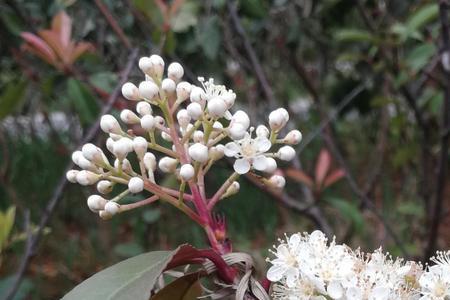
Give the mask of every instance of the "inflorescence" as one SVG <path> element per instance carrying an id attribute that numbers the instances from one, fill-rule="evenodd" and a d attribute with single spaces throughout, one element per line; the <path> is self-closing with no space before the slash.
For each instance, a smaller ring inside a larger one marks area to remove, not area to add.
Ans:
<path id="1" fill-rule="evenodd" d="M 355 251 L 344 245 L 338 245 L 333 239 L 330 243 L 321 231 L 315 231 L 310 234 L 304 233 L 294 234 L 284 240 L 279 240 L 280 244 L 271 251 L 275 258 L 268 260 L 272 265 L 268 271 L 267 278 L 273 282 L 272 295 L 274 299 L 284 300 L 307 299 L 372 300 L 418 299 L 423 300 L 450 300 L 450 252 L 439 252 L 432 260 L 436 265 L 424 267 L 419 263 L 398 259 L 394 259 L 387 253 L 383 253 L 381 248 L 369 254 L 362 253 L 359 249 Z"/>
<path id="2" fill-rule="evenodd" d="M 91 195 L 87 201 L 88 207 L 106 220 L 119 213 L 160 200 L 169 202 L 200 223 L 204 223 L 205 210 L 210 211 L 219 200 L 234 194 L 239 190 L 238 176 L 250 172 L 258 171 L 262 182 L 272 188 L 283 188 L 286 180 L 280 175 L 274 174 L 277 169 L 276 159 L 287 161 L 292 160 L 296 154 L 292 146 L 300 142 L 302 136 L 299 130 L 292 130 L 283 137 L 278 136 L 289 120 L 289 113 L 282 107 L 271 112 L 268 118 L 268 126 L 262 125 L 252 127 L 247 113 L 242 110 L 232 111 L 237 96 L 232 90 L 217 84 L 211 79 L 198 78 L 199 86 L 181 80 L 184 74 L 184 68 L 177 62 L 171 63 L 167 69 L 167 78 L 163 78 L 165 67 L 165 61 L 157 54 L 139 59 L 139 67 L 145 75 L 145 79 L 137 86 L 130 82 L 125 83 L 122 88 L 122 93 L 125 98 L 135 103 L 135 111 L 125 109 L 120 112 L 120 119 L 129 129 L 125 129 L 113 115 L 108 114 L 101 117 L 100 125 L 102 130 L 109 135 L 105 145 L 111 155 L 104 154 L 102 148 L 90 143 L 86 144 L 72 155 L 72 161 L 83 170 L 70 170 L 67 174 L 67 179 L 71 182 L 83 185 L 97 185 L 98 195 Z M 233 164 L 234 172 L 217 192 L 210 199 L 205 195 L 203 178 L 213 164 L 225 156 L 234 159 Z M 155 174 L 157 168 L 164 173 L 175 174 L 179 184 L 179 189 L 164 187 L 157 182 Z M 139 193 L 145 190 L 151 193 L 153 197 L 134 203 L 120 203 L 127 194 Z M 105 196 L 116 190 L 115 185 L 122 185 L 127 188 L 112 197 Z M 278 143 L 282 145 L 273 150 Z M 112 154 L 114 162 L 109 161 Z M 190 192 L 184 191 L 189 186 Z"/>

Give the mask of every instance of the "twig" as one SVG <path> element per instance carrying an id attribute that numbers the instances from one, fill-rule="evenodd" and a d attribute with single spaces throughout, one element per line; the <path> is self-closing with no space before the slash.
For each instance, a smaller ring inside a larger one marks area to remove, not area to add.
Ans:
<path id="1" fill-rule="evenodd" d="M 318 91 L 312 83 L 307 83 L 309 80 L 306 72 L 300 72 L 304 69 L 292 53 L 290 56 L 290 60 L 300 78 L 304 81 L 306 87 L 312 95 L 325 126 L 326 132 L 323 136 L 327 145 L 345 172 L 345 176 L 351 189 L 360 200 L 383 224 L 387 232 L 392 238 L 399 248 L 401 252 L 407 256 L 407 252 L 401 241 L 382 215 L 367 196 L 359 187 L 355 180 L 347 163 L 333 138 L 333 127 L 331 122 L 327 122 L 328 117 Z"/>
<path id="2" fill-rule="evenodd" d="M 101 0 L 94 0 L 95 3 L 98 8 L 105 18 L 108 23 L 128 50 L 131 50 L 132 47 L 131 44 L 121 28 L 108 8 Z"/>
<path id="3" fill-rule="evenodd" d="M 357 86 L 348 94 L 344 98 L 336 107 L 332 112 L 328 114 L 327 118 L 323 119 L 317 127 L 310 133 L 306 137 L 302 139 L 302 143 L 298 149 L 298 153 L 300 153 L 320 134 L 321 134 L 324 129 L 328 127 L 330 123 L 334 122 L 341 111 L 350 104 L 352 100 L 356 98 L 366 87 L 362 84 Z"/>
<path id="4" fill-rule="evenodd" d="M 428 241 L 424 256 L 425 261 L 429 260 L 435 250 L 437 241 L 439 234 L 439 229 L 442 218 L 441 216 L 444 197 L 444 192 L 446 180 L 448 164 L 449 136 L 448 134 L 442 134 L 440 141 L 440 153 L 436 183 L 436 189 L 433 213 L 431 220 L 430 232 L 428 234 Z M 450 55 L 450 33 L 448 15 L 450 7 L 448 1 L 444 0 L 439 1 L 439 7 L 443 47 L 443 53 L 440 55 Z M 447 66 L 442 64 L 445 77 L 445 82 L 446 86 L 444 92 L 444 100 L 442 110 L 442 116 L 441 131 L 444 132 L 450 125 L 450 71 Z"/>
<path id="5" fill-rule="evenodd" d="M 280 203 L 289 208 L 293 209 L 297 212 L 303 214 L 308 217 L 329 237 L 333 237 L 333 231 L 320 210 L 314 203 L 301 202 L 289 196 L 287 193 L 278 191 L 267 186 L 262 183 L 261 180 L 251 173 L 247 173 L 245 176 L 249 181 L 260 189 L 269 194 Z"/>
<path id="6" fill-rule="evenodd" d="M 243 39 L 244 47 L 250 60 L 254 70 L 254 72 L 260 84 L 266 98 L 271 106 L 275 107 L 277 102 L 276 102 L 273 91 L 266 77 L 260 62 L 253 47 L 250 42 L 248 37 L 240 21 L 237 11 L 237 2 L 229 0 L 227 2 L 228 11 L 230 15 L 232 21 L 237 32 L 241 37 Z"/>
<path id="7" fill-rule="evenodd" d="M 4 298 L 2 299 L 9 300 L 13 299 L 22 281 L 29 264 L 32 258 L 36 253 L 37 247 L 39 242 L 42 237 L 44 229 L 48 223 L 55 208 L 61 199 L 64 189 L 67 185 L 66 172 L 74 167 L 73 162 L 70 162 L 67 166 L 64 173 L 59 180 L 51 198 L 48 202 L 42 214 L 35 234 L 29 236 L 30 241 L 27 246 L 14 280 Z M 121 88 L 123 84 L 127 81 L 137 57 L 138 53 L 138 49 L 134 49 L 130 55 L 126 66 L 121 73 L 120 81 L 119 82 L 111 94 L 107 102 L 103 107 L 100 114 L 101 115 L 105 114 L 111 110 L 114 104 L 120 96 Z M 79 148 L 84 144 L 94 139 L 97 134 L 100 130 L 100 123 L 98 119 L 97 122 L 91 126 L 77 148 Z"/>

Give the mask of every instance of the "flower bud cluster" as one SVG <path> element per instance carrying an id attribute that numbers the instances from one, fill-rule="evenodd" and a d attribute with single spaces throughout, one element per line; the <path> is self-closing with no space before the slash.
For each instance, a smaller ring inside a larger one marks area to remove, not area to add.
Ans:
<path id="1" fill-rule="evenodd" d="M 272 266 L 268 271 L 267 278 L 274 283 L 272 290 L 273 299 L 329 299 L 352 300 L 388 300 L 401 299 L 405 300 L 414 299 L 448 299 L 450 295 L 450 253 L 438 252 L 436 257 L 432 259 L 436 264 L 425 268 L 419 263 L 398 259 L 394 259 L 387 253 L 383 253 L 381 248 L 369 254 L 362 253 L 358 250 L 354 251 L 345 245 L 338 245 L 333 239 L 330 243 L 321 231 L 315 231 L 310 234 L 294 234 L 284 240 L 280 240 L 280 244 L 271 251 L 276 258 L 272 260 L 268 259 Z"/>
<path id="2" fill-rule="evenodd" d="M 175 174 L 180 183 L 179 197 L 185 195 L 183 188 L 188 184 L 190 189 L 212 166 L 215 162 L 226 156 L 234 159 L 234 177 L 228 181 L 214 201 L 239 192 L 239 183 L 235 180 L 239 175 L 254 171 L 261 172 L 263 183 L 273 188 L 284 188 L 285 178 L 275 173 L 278 167 L 277 159 L 283 161 L 289 161 L 295 158 L 296 153 L 292 145 L 300 143 L 302 135 L 298 130 L 292 130 L 282 137 L 278 136 L 289 120 L 289 114 L 285 109 L 279 108 L 271 112 L 268 117 L 268 125 L 251 126 L 247 113 L 242 110 L 233 111 L 236 95 L 233 91 L 215 83 L 213 79 L 198 78 L 199 86 L 183 81 L 184 69 L 177 61 L 167 65 L 167 78 L 164 78 L 165 61 L 158 54 L 139 59 L 139 67 L 145 75 L 145 80 L 136 85 L 128 81 L 122 87 L 122 95 L 131 102 L 135 109 L 124 109 L 119 113 L 121 123 L 115 116 L 108 114 L 101 117 L 100 124 L 102 131 L 109 135 L 105 145 L 110 154 L 106 155 L 101 148 L 91 144 L 84 145 L 81 150 L 73 153 L 73 162 L 83 170 L 72 170 L 67 173 L 68 181 L 85 185 L 96 185 L 99 193 L 104 196 L 94 195 L 88 198 L 88 207 L 106 219 L 126 209 L 119 202 L 128 193 L 139 193 L 145 190 L 161 197 L 165 190 L 155 182 L 155 172 L 158 168 L 161 172 Z M 115 190 L 115 185 L 125 186 L 126 190 L 110 200 L 102 198 Z M 132 161 L 138 161 L 137 167 L 132 165 Z M 113 156 L 113 164 L 107 157 Z"/>

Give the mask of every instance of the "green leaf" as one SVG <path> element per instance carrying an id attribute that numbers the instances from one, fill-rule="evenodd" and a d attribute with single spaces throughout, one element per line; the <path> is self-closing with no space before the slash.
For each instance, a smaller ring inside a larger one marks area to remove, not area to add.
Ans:
<path id="1" fill-rule="evenodd" d="M 0 96 L 0 120 L 4 118 L 11 113 L 16 109 L 17 109 L 22 102 L 24 98 L 25 90 L 26 92 L 27 81 L 21 80 L 17 82 L 11 82 L 5 86 L 3 93 Z"/>
<path id="2" fill-rule="evenodd" d="M 88 125 L 92 123 L 97 117 L 98 111 L 98 107 L 96 101 L 94 97 L 88 89 L 80 82 L 74 79 L 69 79 L 67 82 L 67 87 L 68 95 L 72 102 L 74 106 L 83 125 Z"/>
<path id="3" fill-rule="evenodd" d="M 326 199 L 333 206 L 340 211 L 340 212 L 344 217 L 345 218 L 351 221 L 353 228 L 354 228 L 359 232 L 363 231 L 364 225 L 364 220 L 362 215 L 355 203 L 352 203 L 346 200 L 341 199 L 337 198 Z"/>
<path id="4" fill-rule="evenodd" d="M 220 47 L 221 41 L 221 33 L 218 20 L 216 16 L 214 16 L 209 18 L 199 26 L 197 34 L 198 42 L 202 49 L 206 57 L 212 60 L 216 58 Z"/>
<path id="5" fill-rule="evenodd" d="M 175 280 L 167 285 L 151 298 L 151 300 L 195 300 L 202 295 L 202 288 L 199 281 L 200 273 L 191 273 Z"/>
<path id="6" fill-rule="evenodd" d="M 116 74 L 111 72 L 100 72 L 94 74 L 90 76 L 90 81 L 97 87 L 107 92 L 112 92 L 112 91 L 117 83 L 117 79 L 118 79 Z"/>
<path id="7" fill-rule="evenodd" d="M 143 254 L 128 259 L 118 263 L 92 276 L 80 284 L 62 298 L 64 300 L 96 300 L 100 299 L 107 300 L 148 300 L 152 289 L 158 278 L 172 259 L 183 247 L 180 247 L 173 251 L 156 251 Z"/>
<path id="8" fill-rule="evenodd" d="M 375 42 L 376 40 L 375 36 L 374 36 L 369 32 L 365 30 L 355 29 L 342 29 L 335 32 L 335 37 L 337 41 L 344 42 Z"/>
<path id="9" fill-rule="evenodd" d="M 145 250 L 139 244 L 132 242 L 128 243 L 125 243 L 119 244 L 114 247 L 114 252 L 118 255 L 124 257 L 132 257 L 142 253 Z"/>
<path id="10" fill-rule="evenodd" d="M 0 213 L 0 253 L 7 243 L 14 223 L 15 217 L 15 212 L 16 210 L 14 206 L 12 206 L 4 213 Z"/>
<path id="11" fill-rule="evenodd" d="M 425 25 L 430 22 L 434 20 L 438 15 L 439 9 L 437 4 L 429 4 L 422 7 L 412 15 L 410 16 L 406 22 L 406 26 L 410 32 L 418 30 Z"/>
<path id="12" fill-rule="evenodd" d="M 412 51 L 407 55 L 406 62 L 409 67 L 415 72 L 419 71 L 420 70 L 428 63 L 430 59 L 436 51 L 436 47 L 432 44 L 422 44 L 412 49 Z"/>

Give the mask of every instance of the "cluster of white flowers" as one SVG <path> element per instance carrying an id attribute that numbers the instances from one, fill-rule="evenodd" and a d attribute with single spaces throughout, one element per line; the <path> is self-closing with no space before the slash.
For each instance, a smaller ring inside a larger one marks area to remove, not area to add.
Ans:
<path id="1" fill-rule="evenodd" d="M 262 172 L 261 181 L 274 188 L 282 188 L 285 184 L 285 178 L 275 173 L 277 166 L 275 158 L 285 161 L 292 160 L 296 154 L 292 146 L 300 142 L 302 136 L 299 130 L 293 130 L 280 138 L 279 134 L 289 120 L 289 113 L 283 107 L 272 111 L 268 117 L 268 127 L 261 125 L 251 128 L 249 116 L 243 110 L 232 111 L 237 94 L 222 85 L 218 85 L 211 79 L 198 78 L 199 86 L 181 80 L 185 71 L 179 63 L 171 63 L 167 68 L 167 78 L 163 78 L 165 69 L 165 62 L 159 55 L 153 55 L 139 59 L 139 67 L 145 75 L 145 79 L 137 86 L 129 81 L 122 86 L 122 93 L 125 98 L 135 103 L 135 112 L 127 108 L 120 112 L 120 120 L 129 127 L 126 131 L 113 115 L 103 115 L 100 124 L 102 130 L 109 135 L 105 147 L 116 158 L 112 164 L 101 148 L 93 144 L 86 144 L 72 155 L 73 162 L 83 170 L 69 170 L 66 178 L 71 182 L 86 185 L 97 184 L 98 193 L 105 195 L 112 192 L 116 184 L 127 185 L 127 189 L 111 199 L 106 199 L 98 194 L 90 196 L 87 202 L 90 209 L 100 214 L 101 218 L 108 218 L 120 212 L 137 206 L 120 205 L 119 201 L 128 193 L 139 193 L 145 189 L 161 199 L 182 198 L 186 184 L 197 184 L 200 176 L 204 176 L 215 162 L 225 156 L 235 158 L 234 167 L 235 173 L 221 196 L 228 196 L 236 192 L 240 185 L 234 180 L 240 175 L 252 171 Z M 175 174 L 180 182 L 181 189 L 177 191 L 162 187 L 156 183 L 154 174 L 158 166 L 161 172 Z M 139 162 L 137 168 L 132 165 L 133 161 Z M 278 148 L 270 152 L 274 147 Z"/>
<path id="2" fill-rule="evenodd" d="M 345 245 L 337 245 L 333 239 L 330 243 L 321 231 L 315 231 L 310 234 L 294 234 L 284 240 L 280 240 L 280 244 L 272 252 L 275 258 L 268 260 L 272 265 L 268 271 L 267 278 L 274 283 L 272 287 L 272 295 L 274 299 L 287 300 L 308 299 L 373 300 L 416 299 L 427 300 L 450 300 L 450 252 L 439 252 L 432 260 L 435 264 L 424 269 L 420 263 L 398 259 L 393 259 L 388 253 L 384 253 L 379 249 L 369 254 L 364 254 L 358 250 L 354 251 Z"/>

